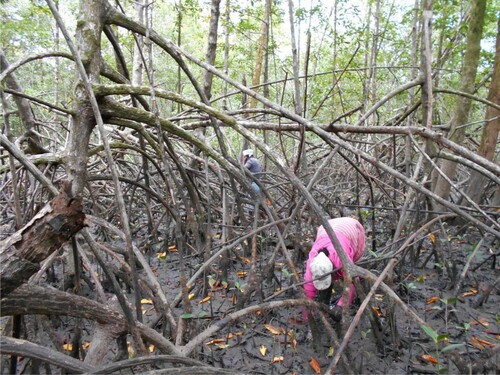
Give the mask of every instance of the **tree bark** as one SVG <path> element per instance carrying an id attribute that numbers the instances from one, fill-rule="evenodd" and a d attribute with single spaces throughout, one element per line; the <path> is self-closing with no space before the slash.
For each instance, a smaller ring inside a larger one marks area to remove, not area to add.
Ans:
<path id="1" fill-rule="evenodd" d="M 95 118 L 91 104 L 81 79 L 78 79 L 75 89 L 75 113 L 68 146 L 68 173 L 69 179 L 73 181 L 73 192 L 76 195 L 83 191 L 87 176 L 88 146 L 91 134 L 96 124 Z M 99 52 L 101 44 L 101 36 L 103 28 L 103 20 L 105 8 L 100 1 L 80 1 L 81 18 L 77 24 L 76 37 L 76 45 L 81 57 L 85 70 L 90 82 L 96 83 L 100 81 L 100 74 L 101 56 Z"/>
<path id="2" fill-rule="evenodd" d="M 213 65 L 215 64 L 217 45 L 218 26 L 220 15 L 220 0 L 211 0 L 211 15 L 209 28 L 208 41 L 206 55 L 206 60 L 208 64 Z M 210 99 L 211 95 L 213 74 L 209 71 L 205 71 L 204 84 L 203 88 L 207 98 Z"/>
<path id="3" fill-rule="evenodd" d="M 0 338 L 0 347 L 2 353 L 38 359 L 42 361 L 59 367 L 66 370 L 70 373 L 77 374 L 87 372 L 93 372 L 96 370 L 91 366 L 87 365 L 76 359 L 52 349 L 26 341 L 7 337 L 2 335 Z"/>
<path id="4" fill-rule="evenodd" d="M 493 160 L 500 130 L 500 110 L 491 106 L 486 107 L 485 122 L 482 134 L 479 148 L 477 154 L 491 161 Z M 498 30 L 496 40 L 496 48 L 495 59 L 492 78 L 488 95 L 488 100 L 500 106 L 500 17 L 498 20 Z M 479 203 L 484 192 L 484 186 L 487 181 L 486 177 L 476 171 L 472 171 L 469 181 L 469 185 L 466 193 L 474 202 Z"/>
<path id="5" fill-rule="evenodd" d="M 260 35 L 258 43 L 257 52 L 252 81 L 252 86 L 255 87 L 259 86 L 261 82 L 262 68 L 264 57 L 264 52 L 267 48 L 268 44 L 269 26 L 268 22 L 270 18 L 270 14 L 272 6 L 272 0 L 265 0 L 265 10 L 264 17 L 261 23 Z M 253 96 L 250 100 L 250 108 L 257 108 L 257 100 Z"/>
<path id="6" fill-rule="evenodd" d="M 290 24 L 291 39 L 292 55 L 293 59 L 294 89 L 294 102 L 295 112 L 297 115 L 302 116 L 303 109 L 302 107 L 301 92 L 300 88 L 299 71 L 299 64 L 300 66 L 298 47 L 297 47 L 295 31 L 294 25 L 295 21 L 294 16 L 294 7 L 293 0 L 288 1 Z"/>
<path id="7" fill-rule="evenodd" d="M 5 240 L 0 248 L 0 298 L 4 297 L 28 280 L 39 268 L 39 263 L 56 251 L 69 239 L 84 226 L 85 215 L 82 210 L 81 198 L 71 198 L 71 187 L 70 183 L 64 183 L 63 188 L 57 196 L 48 204 L 24 227 Z"/>
<path id="8" fill-rule="evenodd" d="M 461 92 L 472 94 L 474 90 L 474 84 L 480 55 L 481 45 L 480 45 L 483 29 L 486 5 L 486 0 L 473 0 L 471 7 L 471 17 L 467 37 L 466 48 L 461 75 Z M 454 142 L 460 144 L 463 140 L 465 136 L 465 127 L 461 126 L 467 123 L 472 100 L 462 95 L 458 100 L 451 121 L 450 126 L 449 139 Z M 434 175 L 435 186 L 433 190 L 435 194 L 444 199 L 448 199 L 451 191 L 451 186 L 443 176 L 437 174 L 437 171 L 433 171 Z M 441 164 L 441 171 L 451 180 L 455 179 L 457 165 L 454 161 L 444 160 Z"/>
<path id="9" fill-rule="evenodd" d="M 123 314 L 110 307 L 84 297 L 79 296 L 54 289 L 45 288 L 34 285 L 28 286 L 22 286 L 5 298 L 1 299 L 2 308 L 0 312 L 0 316 L 28 314 L 59 315 L 69 316 L 88 319 L 104 325 L 115 325 L 113 332 L 126 332 L 130 333 L 132 328 Z M 138 322 L 135 322 L 140 334 L 151 343 L 164 353 L 180 355 L 182 351 L 173 345 L 170 341 L 154 330 Z"/>

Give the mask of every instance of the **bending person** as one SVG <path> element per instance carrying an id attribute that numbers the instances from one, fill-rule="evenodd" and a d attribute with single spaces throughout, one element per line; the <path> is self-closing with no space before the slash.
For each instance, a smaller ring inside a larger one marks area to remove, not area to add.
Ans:
<path id="1" fill-rule="evenodd" d="M 343 279 L 343 271 L 338 271 L 332 274 L 332 270 L 343 267 L 340 259 L 324 227 L 320 226 L 318 229 L 316 239 L 309 253 L 304 278 L 304 289 L 307 297 L 313 300 L 316 296 L 318 291 L 325 291 L 324 302 L 328 304 L 330 303 L 332 281 L 336 279 Z M 354 263 L 358 261 L 363 254 L 365 247 L 365 231 L 362 225 L 355 219 L 349 217 L 333 218 L 328 221 L 329 224 L 347 255 Z M 351 284 L 348 303 L 352 304 L 355 294 L 355 289 Z M 344 302 L 342 297 L 337 301 L 337 306 L 343 306 Z"/>

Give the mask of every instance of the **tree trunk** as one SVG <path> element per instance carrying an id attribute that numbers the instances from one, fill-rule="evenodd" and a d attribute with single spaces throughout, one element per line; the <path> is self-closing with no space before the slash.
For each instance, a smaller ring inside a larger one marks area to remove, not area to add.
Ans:
<path id="1" fill-rule="evenodd" d="M 293 78 L 294 86 L 294 95 L 295 113 L 301 116 L 303 111 L 302 105 L 299 76 L 299 55 L 297 46 L 296 39 L 294 24 L 295 21 L 294 16 L 294 9 L 293 0 L 288 0 L 289 12 L 290 23 L 291 41 L 293 62 L 293 68 L 294 80 Z"/>
<path id="2" fill-rule="evenodd" d="M 495 154 L 496 145 L 498 144 L 498 138 L 500 127 L 500 110 L 491 106 L 486 107 L 485 122 L 482 134 L 479 148 L 477 154 L 491 161 L 492 161 Z M 500 17 L 498 23 L 498 30 L 496 40 L 496 48 L 495 59 L 492 78 L 488 95 L 488 100 L 500 106 Z M 484 190 L 484 186 L 488 179 L 482 174 L 475 170 L 471 174 L 469 181 L 469 185 L 466 193 L 473 201 L 479 204 Z"/>
<path id="3" fill-rule="evenodd" d="M 210 65 L 214 66 L 216 57 L 218 29 L 218 25 L 220 16 L 220 0 L 211 0 L 211 14 L 209 27 L 208 40 L 206 55 L 206 62 Z M 204 85 L 203 89 L 207 99 L 210 99 L 212 86 L 213 73 L 207 70 L 205 73 L 204 81 Z"/>
<path id="4" fill-rule="evenodd" d="M 486 4 L 486 0 L 473 0 L 471 7 L 471 17 L 467 37 L 466 48 L 461 75 L 461 84 L 460 91 L 471 95 L 474 91 L 474 84 L 480 55 L 481 45 L 480 46 L 484 22 Z M 461 96 L 458 99 L 451 121 L 450 126 L 449 139 L 459 145 L 463 142 L 465 134 L 465 127 L 461 126 L 467 123 L 471 104 L 471 99 Z M 444 199 L 448 199 L 451 191 L 451 186 L 445 178 L 441 175 L 437 175 L 437 171 L 433 171 L 435 178 L 435 185 L 433 190 L 435 194 Z M 451 180 L 455 179 L 457 164 L 449 160 L 443 160 L 440 166 L 442 173 Z"/>
<path id="5" fill-rule="evenodd" d="M 265 10 L 264 17 L 261 24 L 260 34 L 257 49 L 257 54 L 254 69 L 252 81 L 252 85 L 257 91 L 257 86 L 261 84 L 262 67 L 264 59 L 264 53 L 267 48 L 268 43 L 269 27 L 268 22 L 270 18 L 271 9 L 272 5 L 272 0 L 265 0 Z M 257 104 L 257 100 L 252 97 L 250 100 L 250 108 L 256 108 Z"/>
<path id="6" fill-rule="evenodd" d="M 303 112 L 299 74 L 300 60 L 296 39 L 294 24 L 295 21 L 294 16 L 294 7 L 293 0 L 288 1 L 289 10 L 290 28 L 293 63 L 294 103 L 295 113 L 300 116 L 302 116 Z M 304 143 L 305 131 L 301 126 L 300 140 L 297 148 L 297 152 L 294 157 L 295 161 L 293 167 L 295 175 L 299 173 L 302 157 L 304 153 Z"/>
<path id="7" fill-rule="evenodd" d="M 230 34 L 229 28 L 230 22 L 230 0 L 226 0 L 225 2 L 224 21 L 225 19 L 224 34 L 224 73 L 229 76 L 229 48 L 230 38 L 229 40 Z M 222 108 L 225 112 L 228 109 L 227 102 L 228 82 L 224 79 L 223 86 L 223 95 Z"/>
<path id="8" fill-rule="evenodd" d="M 1 263 L 0 268 L 0 298 L 4 297 L 28 280 L 39 268 L 39 263 L 56 251 L 69 239 L 84 226 L 85 215 L 82 210 L 81 198 L 71 198 L 71 184 L 66 182 L 59 194 L 47 205 L 24 227 L 5 240 L 0 248 Z"/>
<path id="9" fill-rule="evenodd" d="M 134 45 L 133 61 L 132 74 L 132 81 L 131 79 L 133 85 L 142 85 L 143 81 L 143 75 L 144 61 L 143 48 L 144 44 L 142 35 L 137 35 Z M 137 16 L 138 21 L 140 24 L 144 24 L 144 3 L 139 1 L 135 3 L 135 8 Z"/>
<path id="10" fill-rule="evenodd" d="M 87 178 L 88 145 L 92 131 L 96 124 L 93 110 L 83 84 L 79 78 L 75 90 L 75 115 L 73 119 L 73 124 L 68 145 L 68 174 L 69 178 L 73 183 L 73 192 L 76 196 L 83 191 Z M 99 82 L 100 73 L 101 57 L 99 52 L 101 44 L 101 36 L 103 28 L 103 14 L 104 8 L 100 1 L 80 1 L 81 17 L 76 32 L 76 45 L 81 57 L 84 66 L 90 82 L 94 83 Z"/>

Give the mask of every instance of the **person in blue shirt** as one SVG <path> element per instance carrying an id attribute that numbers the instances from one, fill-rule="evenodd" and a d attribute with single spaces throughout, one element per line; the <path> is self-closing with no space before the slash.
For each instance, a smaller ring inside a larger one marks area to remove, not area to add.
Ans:
<path id="1" fill-rule="evenodd" d="M 261 169 L 259 161 L 254 157 L 252 149 L 248 149 L 243 151 L 243 161 L 245 168 L 246 168 L 253 174 L 258 178 L 261 171 Z"/>
<path id="2" fill-rule="evenodd" d="M 256 178 L 259 178 L 259 174 L 261 171 L 261 167 L 259 161 L 254 157 L 253 150 L 251 149 L 247 149 L 243 151 L 243 163 L 244 167 L 250 171 Z M 251 184 L 252 189 L 256 192 L 259 197 L 261 193 L 261 190 L 258 184 L 254 181 L 252 181 Z"/>

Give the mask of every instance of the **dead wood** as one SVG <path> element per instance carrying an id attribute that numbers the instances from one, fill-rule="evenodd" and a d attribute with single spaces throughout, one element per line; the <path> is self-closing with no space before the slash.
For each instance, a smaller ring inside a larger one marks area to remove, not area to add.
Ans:
<path id="1" fill-rule="evenodd" d="M 177 364 L 181 364 L 189 366 L 202 366 L 206 365 L 203 362 L 193 359 L 180 356 L 166 355 L 156 355 L 154 356 L 149 356 L 133 358 L 113 363 L 95 370 L 92 374 L 95 375 L 99 374 L 100 375 L 115 373 L 122 370 L 129 369 L 136 366 L 140 366 L 152 364 L 170 363 Z"/>
<path id="2" fill-rule="evenodd" d="M 1 335 L 0 338 L 0 352 L 3 354 L 8 354 L 15 355 L 37 359 L 55 365 L 73 373 L 93 372 L 93 367 L 83 363 L 78 360 L 57 351 L 40 345 L 35 344 L 25 340 L 15 339 Z"/>
<path id="3" fill-rule="evenodd" d="M 0 301 L 2 307 L 0 316 L 33 314 L 70 316 L 80 318 L 85 318 L 101 324 L 115 325 L 116 332 L 129 332 L 132 328 L 128 326 L 127 321 L 122 313 L 118 312 L 107 306 L 87 298 L 60 291 L 55 289 L 44 288 L 36 285 L 23 285 L 11 293 Z M 155 345 L 157 349 L 167 354 L 181 354 L 180 350 L 160 334 L 154 330 L 136 321 L 138 331 L 146 340 Z"/>
<path id="4" fill-rule="evenodd" d="M 57 250 L 78 231 L 84 227 L 85 214 L 83 213 L 81 199 L 80 197 L 72 197 L 67 188 L 71 183 L 67 183 L 55 198 L 48 204 L 24 227 L 5 240 L 0 249 L 0 297 L 4 297 L 28 280 L 40 267 L 40 263 Z"/>

